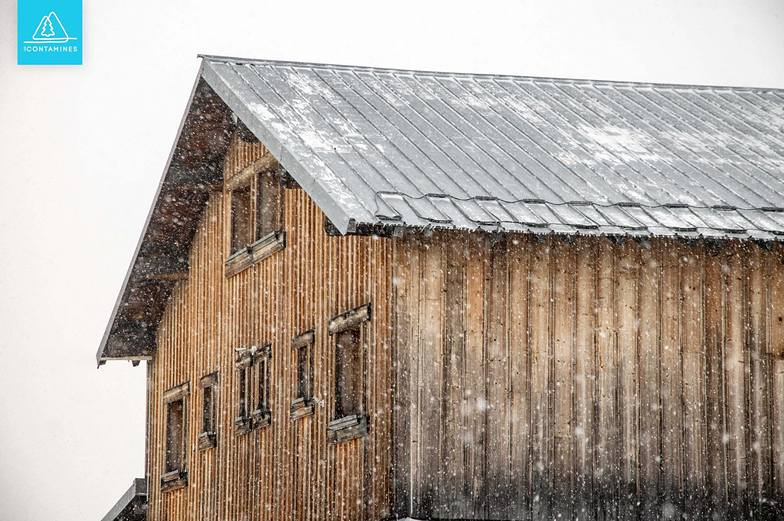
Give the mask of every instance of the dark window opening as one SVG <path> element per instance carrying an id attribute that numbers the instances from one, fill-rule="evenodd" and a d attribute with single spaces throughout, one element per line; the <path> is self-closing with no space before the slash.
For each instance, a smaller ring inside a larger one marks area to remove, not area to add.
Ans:
<path id="1" fill-rule="evenodd" d="M 328 424 L 328 440 L 335 442 L 341 442 L 366 435 L 368 431 L 368 418 L 364 401 L 366 372 L 365 367 L 366 336 L 365 323 L 369 321 L 371 316 L 371 308 L 368 304 L 346 312 L 332 319 L 328 326 L 329 333 L 334 336 L 335 356 L 334 379 L 334 419 Z"/>
<path id="2" fill-rule="evenodd" d="M 251 369 L 253 373 L 253 379 L 255 383 L 253 387 L 255 394 L 253 401 L 255 408 L 251 414 L 251 427 L 262 427 L 270 424 L 271 419 L 269 398 L 270 392 L 270 382 L 269 373 L 271 354 L 271 346 L 267 345 L 260 348 L 251 348 Z"/>
<path id="3" fill-rule="evenodd" d="M 293 393 L 295 397 L 292 401 L 290 410 L 292 419 L 295 419 L 313 414 L 314 410 L 313 403 L 313 394 L 314 390 L 313 379 L 314 364 L 313 357 L 313 351 L 315 336 L 314 331 L 309 331 L 294 338 L 292 344 L 294 351 L 294 361 L 295 365 L 294 369 L 296 377 L 294 385 Z"/>
<path id="4" fill-rule="evenodd" d="M 165 436 L 164 471 L 161 477 L 161 485 L 163 490 L 182 487 L 187 484 L 186 462 L 187 418 L 187 396 L 190 384 L 186 383 L 164 392 L 165 428 Z"/>
<path id="5" fill-rule="evenodd" d="M 202 422 L 201 431 L 198 437 L 198 445 L 200 449 L 204 449 L 216 446 L 217 404 L 217 372 L 212 374 L 202 377 L 200 384 L 202 391 Z"/>
<path id="6" fill-rule="evenodd" d="M 214 423 L 215 419 L 214 388 L 210 386 L 204 388 L 203 405 L 203 419 L 202 432 L 210 433 L 215 431 Z"/>
<path id="7" fill-rule="evenodd" d="M 240 428 L 248 426 L 249 415 L 248 404 L 248 368 L 244 363 L 238 367 L 238 379 L 237 383 L 238 389 L 238 412 L 234 423 Z"/>
<path id="8" fill-rule="evenodd" d="M 257 183 L 256 216 L 256 240 L 260 239 L 280 229 L 280 188 L 276 178 L 273 172 L 270 171 L 259 174 Z"/>
<path id="9" fill-rule="evenodd" d="M 335 395 L 336 417 L 340 418 L 352 414 L 357 414 L 361 412 L 363 362 L 360 341 L 360 332 L 358 328 L 353 328 L 336 333 L 335 374 Z"/>
<path id="10" fill-rule="evenodd" d="M 270 388 L 269 375 L 269 361 L 267 357 L 262 357 L 257 361 L 256 366 L 258 382 L 257 393 L 258 391 L 257 410 L 267 412 L 270 410 L 269 399 Z"/>
<path id="11" fill-rule="evenodd" d="M 297 349 L 297 358 L 298 390 L 297 397 L 302 398 L 307 401 L 312 398 L 311 374 L 310 351 L 309 346 L 302 346 Z"/>
<path id="12" fill-rule="evenodd" d="M 184 400 L 181 398 L 167 403 L 167 417 L 166 448 L 165 469 L 166 473 L 180 470 L 183 466 L 184 430 Z"/>
<path id="13" fill-rule="evenodd" d="M 252 242 L 251 231 L 251 188 L 249 184 L 235 189 L 231 193 L 231 253 L 235 253 L 246 248 Z"/>

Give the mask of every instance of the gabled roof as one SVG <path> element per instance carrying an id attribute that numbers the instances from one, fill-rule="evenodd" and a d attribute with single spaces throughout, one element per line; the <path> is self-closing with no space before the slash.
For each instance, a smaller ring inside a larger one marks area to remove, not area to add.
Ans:
<path id="1" fill-rule="evenodd" d="M 784 90 L 660 85 L 488 75 L 458 74 L 205 57 L 204 78 L 312 196 L 341 232 L 360 224 L 567 233 L 701 236 L 773 239 L 784 230 Z"/>
<path id="2" fill-rule="evenodd" d="M 511 232 L 723 238 L 778 240 L 784 238 L 784 91 L 772 89 L 661 85 L 472 74 L 459 74 L 253 60 L 205 56 L 156 198 L 97 355 L 99 364 L 113 358 L 140 360 L 153 354 L 156 328 L 175 282 L 187 268 L 190 245 L 208 195 L 222 180 L 222 161 L 237 118 L 270 150 L 289 175 L 312 197 L 340 233 L 387 227 L 442 228 Z"/>

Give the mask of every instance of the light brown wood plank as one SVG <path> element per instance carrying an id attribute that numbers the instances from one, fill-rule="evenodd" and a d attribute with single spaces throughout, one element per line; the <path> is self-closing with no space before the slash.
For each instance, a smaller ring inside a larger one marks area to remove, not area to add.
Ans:
<path id="1" fill-rule="evenodd" d="M 574 433 L 572 398 L 574 381 L 573 364 L 575 307 L 574 282 L 576 266 L 576 255 L 571 245 L 559 240 L 552 240 L 552 254 L 553 269 L 551 273 L 553 294 L 549 328 L 553 352 L 553 385 L 552 390 L 553 408 L 552 412 L 553 434 L 553 501 L 560 506 L 565 516 L 569 518 L 573 516 L 574 496 L 571 492 L 575 486 L 572 449 Z"/>
<path id="2" fill-rule="evenodd" d="M 684 445 L 683 374 L 683 344 L 681 320 L 685 312 L 683 295 L 682 270 L 683 259 L 687 252 L 678 242 L 665 241 L 661 246 L 659 259 L 661 264 L 660 297 L 661 332 L 659 354 L 661 424 L 660 431 L 661 461 L 660 465 L 661 491 L 659 510 L 665 505 L 672 506 L 673 517 L 679 515 L 684 511 L 682 492 L 684 481 L 683 476 L 684 468 L 683 449 Z"/>
<path id="3" fill-rule="evenodd" d="M 704 257 L 705 270 L 703 295 L 706 360 L 706 399 L 707 451 L 710 456 L 707 469 L 709 502 L 713 511 L 725 511 L 727 502 L 727 468 L 725 419 L 724 406 L 724 362 L 723 355 L 725 328 L 725 279 L 723 272 L 729 269 L 726 260 L 711 250 Z"/>
<path id="4" fill-rule="evenodd" d="M 707 477 L 707 469 L 706 376 L 706 367 L 703 316 L 703 272 L 704 252 L 700 249 L 690 249 L 682 255 L 681 288 L 682 300 L 680 306 L 683 366 L 682 367 L 683 395 L 684 473 L 684 510 L 704 516 L 707 498 L 705 492 Z"/>
<path id="5" fill-rule="evenodd" d="M 572 454 L 574 478 L 574 495 L 575 499 L 574 516 L 581 519 L 593 519 L 594 475 L 593 455 L 594 451 L 595 391 L 596 373 L 595 369 L 596 353 L 595 346 L 597 305 L 596 300 L 596 271 L 598 248 L 595 241 L 581 240 L 576 244 L 574 292 L 574 310 L 575 320 L 573 326 L 574 341 L 573 346 L 573 397 Z"/>
<path id="6" fill-rule="evenodd" d="M 552 380 L 552 350 L 550 332 L 550 323 L 552 299 L 552 283 L 551 276 L 555 262 L 551 257 L 550 240 L 532 245 L 530 284 L 530 313 L 531 401 L 531 488 L 531 507 L 533 519 L 549 519 L 552 507 L 553 467 L 553 449 Z"/>

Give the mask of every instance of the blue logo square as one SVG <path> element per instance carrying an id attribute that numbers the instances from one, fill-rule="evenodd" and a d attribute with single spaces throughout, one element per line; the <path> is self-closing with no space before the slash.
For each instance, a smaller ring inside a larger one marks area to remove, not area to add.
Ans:
<path id="1" fill-rule="evenodd" d="M 81 65 L 83 44 L 82 33 L 82 0 L 18 0 L 17 10 L 18 14 L 17 36 L 18 48 L 17 63 L 21 65 Z"/>

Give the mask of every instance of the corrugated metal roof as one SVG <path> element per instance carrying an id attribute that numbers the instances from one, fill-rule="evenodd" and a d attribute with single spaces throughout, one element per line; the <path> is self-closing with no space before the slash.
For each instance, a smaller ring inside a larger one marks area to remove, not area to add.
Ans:
<path id="1" fill-rule="evenodd" d="M 459 74 L 251 60 L 204 56 L 203 77 L 311 195 L 342 232 L 357 224 L 593 234 L 663 235 L 773 239 L 784 234 L 784 91 L 764 89 L 660 85 L 488 75 Z"/>

